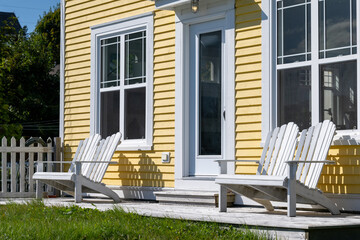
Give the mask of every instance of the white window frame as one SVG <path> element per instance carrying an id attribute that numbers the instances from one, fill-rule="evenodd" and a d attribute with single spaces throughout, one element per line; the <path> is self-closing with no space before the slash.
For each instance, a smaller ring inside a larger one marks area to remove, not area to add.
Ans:
<path id="1" fill-rule="evenodd" d="M 311 101 L 312 125 L 318 123 L 320 118 L 320 99 L 319 65 L 323 64 L 348 61 L 351 60 L 357 60 L 357 129 L 351 130 L 339 130 L 334 140 L 337 140 L 344 136 L 355 139 L 359 138 L 360 130 L 360 54 L 359 47 L 357 49 L 357 54 L 324 59 L 319 59 L 318 28 L 318 0 L 311 0 L 311 33 L 311 65 L 307 62 L 299 62 L 287 64 L 277 65 L 277 28 L 276 24 L 277 14 L 277 0 L 262 1 L 262 90 L 262 144 L 264 143 L 268 132 L 277 126 L 277 93 L 278 89 L 277 82 L 277 70 L 287 68 L 294 67 L 311 66 Z M 360 3 L 358 2 L 356 8 L 357 26 L 357 45 L 359 46 L 360 38 Z M 355 140 L 351 144 L 360 143 L 360 140 Z M 342 144 L 338 140 L 335 144 Z"/>
<path id="2" fill-rule="evenodd" d="M 146 87 L 146 105 L 145 109 L 146 113 L 145 124 L 145 139 L 134 139 L 128 140 L 124 139 L 123 128 L 124 124 L 120 124 L 120 131 L 122 134 L 122 143 L 118 146 L 117 150 L 127 150 L 131 151 L 146 150 L 152 150 L 153 132 L 153 13 L 147 13 L 132 17 L 94 26 L 91 27 L 91 73 L 90 116 L 90 134 L 100 133 L 100 56 L 100 40 L 106 38 L 144 30 L 146 31 L 146 83 L 137 84 L 136 87 Z M 123 119 L 124 115 L 124 89 L 132 88 L 136 86 L 128 85 L 120 89 L 120 87 L 103 89 L 102 91 L 120 90 L 120 118 Z M 121 64 L 122 69 L 124 64 Z"/>

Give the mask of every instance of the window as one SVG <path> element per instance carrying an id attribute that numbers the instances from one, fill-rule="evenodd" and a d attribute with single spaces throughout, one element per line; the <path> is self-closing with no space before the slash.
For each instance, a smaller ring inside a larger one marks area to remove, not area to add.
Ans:
<path id="1" fill-rule="evenodd" d="M 146 150 L 151 148 L 152 140 L 152 50 L 153 42 L 152 38 L 153 20 L 152 15 L 148 14 L 103 25 L 96 26 L 92 28 L 92 51 L 96 52 L 92 56 L 92 106 L 92 131 L 100 133 L 103 138 L 119 131 L 122 133 L 122 143 L 119 148 L 123 148 L 129 150 L 136 150 L 141 149 Z"/>
<path id="2" fill-rule="evenodd" d="M 333 121 L 339 129 L 357 129 L 358 114 L 357 107 L 358 64 L 357 43 L 357 5 L 356 0 L 276 0 L 276 24 L 271 25 L 277 30 L 272 30 L 272 34 L 276 34 L 276 78 L 275 85 L 277 108 L 276 121 L 278 125 L 293 121 L 298 124 L 301 129 L 307 128 L 316 122 L 328 119 Z"/>

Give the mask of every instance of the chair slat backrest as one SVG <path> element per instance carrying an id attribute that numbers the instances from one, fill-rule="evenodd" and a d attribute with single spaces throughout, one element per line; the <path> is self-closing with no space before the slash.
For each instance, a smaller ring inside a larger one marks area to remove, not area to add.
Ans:
<path id="1" fill-rule="evenodd" d="M 112 137 L 108 145 L 107 151 L 102 160 L 103 161 L 111 161 L 112 158 L 115 152 L 117 147 L 120 142 L 121 135 L 119 132 L 119 134 Z M 97 178 L 94 180 L 100 182 L 103 178 L 108 167 L 109 163 L 101 163 L 99 167 Z"/>
<path id="2" fill-rule="evenodd" d="M 98 144 L 100 139 L 101 138 L 99 134 L 95 134 L 84 140 L 80 141 L 76 152 L 72 162 L 79 161 L 83 161 L 90 160 L 92 159 L 94 155 Z M 70 169 L 69 167 L 69 172 L 74 172 L 74 164 L 71 164 Z M 84 163 L 85 166 L 82 166 L 82 168 L 87 167 Z"/>
<path id="3" fill-rule="evenodd" d="M 315 153 L 317 153 L 317 155 L 313 157 L 316 158 L 319 160 L 326 160 L 331 143 L 335 133 L 336 128 L 335 124 L 329 121 L 327 121 L 323 123 L 321 132 L 319 136 L 318 145 L 319 150 Z M 311 165 L 311 167 L 309 171 L 313 171 L 309 178 L 309 175 L 305 183 L 306 185 L 307 183 L 310 188 L 315 188 L 317 184 L 321 174 L 324 164 L 325 163 L 320 163 L 322 164 L 315 164 Z"/>
<path id="4" fill-rule="evenodd" d="M 319 161 L 326 160 L 327 155 L 336 129 L 335 124 L 328 120 L 325 121 L 316 125 L 317 126 L 310 127 L 308 131 L 304 131 L 301 133 L 300 140 L 305 137 L 304 143 L 302 148 L 298 147 L 295 159 L 305 161 Z M 319 163 L 313 164 L 310 163 L 306 164 L 299 164 L 296 176 L 299 181 L 303 183 L 310 188 L 316 188 L 324 163 Z"/>
<path id="5" fill-rule="evenodd" d="M 274 131 L 270 132 L 266 140 L 262 155 L 258 169 L 256 174 L 269 175 L 282 175 L 286 174 L 286 166 L 285 161 L 291 160 L 293 159 L 299 130 L 297 125 L 291 122 L 274 129 Z"/>
<path id="6" fill-rule="evenodd" d="M 257 172 L 258 174 L 265 175 L 267 174 L 267 170 L 269 167 L 269 163 L 270 165 L 271 158 L 274 148 L 277 138 L 278 132 L 279 134 L 280 128 L 278 127 L 268 134 L 267 139 L 264 146 L 262 155 L 259 166 Z"/>
<path id="7" fill-rule="evenodd" d="M 272 174 L 272 175 L 279 176 L 283 176 L 287 175 L 287 164 L 284 162 L 288 161 L 293 160 L 296 146 L 297 144 L 297 138 L 299 133 L 299 129 L 297 125 L 292 123 L 291 123 L 287 125 L 287 127 L 286 132 L 285 132 L 282 144 L 281 143 L 281 148 L 280 153 L 276 162 L 274 170 Z"/>
<path id="8" fill-rule="evenodd" d="M 284 126 L 281 126 L 277 136 L 276 136 L 273 148 L 275 149 L 273 150 L 272 151 L 272 155 L 271 155 L 268 157 L 270 165 L 269 164 L 265 164 L 269 166 L 267 169 L 264 169 L 266 173 L 266 175 L 271 175 L 273 169 L 275 165 L 282 141 L 285 133 L 286 127 L 286 125 L 282 125 Z M 275 137 L 274 135 L 273 137 Z"/>
<path id="9" fill-rule="evenodd" d="M 90 174 L 92 173 L 94 168 L 98 163 L 92 162 L 94 163 L 91 163 L 87 169 L 82 171 L 82 175 L 88 178 L 90 178 Z M 98 155 L 99 155 L 101 150 L 103 150 L 103 145 L 105 141 L 105 139 L 102 139 L 99 143 L 99 145 L 97 147 L 93 160 L 96 160 Z"/>
<path id="10" fill-rule="evenodd" d="M 86 176 L 87 177 L 92 180 L 93 180 L 94 182 L 97 177 L 98 172 L 100 164 L 100 161 L 104 161 L 101 159 L 103 159 L 106 151 L 107 151 L 111 138 L 109 135 L 107 138 L 102 140 L 100 144 L 101 144 L 101 147 L 99 147 L 99 151 L 97 151 L 97 153 L 94 158 L 97 162 L 95 163 L 94 164 L 92 169 L 91 172 L 87 173 Z"/>
<path id="11" fill-rule="evenodd" d="M 107 137 L 99 146 L 101 145 L 100 150 L 96 150 L 96 155 L 94 156 L 94 160 L 103 162 L 105 163 L 95 163 L 90 167 L 91 171 L 88 171 L 84 173 L 89 179 L 95 182 L 101 182 L 102 178 L 103 178 L 106 171 L 114 153 L 115 153 L 117 147 L 120 142 L 121 137 L 121 133 L 116 133 L 111 136 Z"/>
<path id="12" fill-rule="evenodd" d="M 257 175 L 261 175 L 262 174 L 262 170 L 263 170 L 265 166 L 264 165 L 267 152 L 267 150 L 271 140 L 273 139 L 272 136 L 273 132 L 277 130 L 278 132 L 279 128 L 275 128 L 277 129 L 274 129 L 274 131 L 269 132 L 266 139 L 263 150 L 259 164 L 257 171 Z"/>

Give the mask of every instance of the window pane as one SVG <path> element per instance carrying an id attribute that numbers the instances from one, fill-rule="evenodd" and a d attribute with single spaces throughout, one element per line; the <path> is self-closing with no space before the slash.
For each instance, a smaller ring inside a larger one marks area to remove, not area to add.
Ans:
<path id="1" fill-rule="evenodd" d="M 297 6 L 299 7 L 294 7 L 283 10 L 284 14 L 284 21 L 283 25 L 284 31 L 284 55 L 296 54 L 305 52 L 305 6 Z"/>
<path id="2" fill-rule="evenodd" d="M 111 91 L 107 92 L 101 92 L 101 101 L 100 106 L 101 104 L 100 115 L 100 133 L 103 139 L 117 132 L 119 132 L 119 121 L 120 113 L 119 115 L 120 103 L 120 95 L 119 91 Z"/>
<path id="3" fill-rule="evenodd" d="M 101 88 L 114 86 L 118 86 L 119 82 L 119 76 L 120 72 L 119 63 L 120 50 L 119 43 L 120 43 L 118 37 L 113 37 L 115 38 L 106 39 L 101 41 Z"/>
<path id="4" fill-rule="evenodd" d="M 125 129 L 124 133 L 125 139 L 145 139 L 145 121 L 146 111 L 145 113 L 146 105 L 146 92 L 144 87 L 140 88 L 130 89 L 125 90 L 125 112 L 124 110 L 125 118 Z"/>
<path id="5" fill-rule="evenodd" d="M 221 155 L 221 122 L 222 118 L 221 99 L 221 63 L 222 63 L 221 59 L 222 53 L 221 48 L 222 38 L 221 31 L 214 32 L 206 33 L 200 35 L 199 63 L 200 67 L 199 80 L 199 138 L 199 155 Z"/>
<path id="6" fill-rule="evenodd" d="M 324 29 L 325 25 L 324 6 L 324 1 L 319 1 L 319 7 L 318 5 L 319 11 L 318 17 L 319 25 L 319 48 L 320 50 L 324 50 L 325 42 L 325 33 L 324 35 L 325 27 Z M 322 58 L 322 56 L 319 57 Z"/>
<path id="7" fill-rule="evenodd" d="M 356 45 L 357 41 L 356 36 L 357 27 L 355 26 L 357 26 L 356 21 L 356 0 L 352 0 L 352 44 L 355 45 Z"/>
<path id="8" fill-rule="evenodd" d="M 277 37 L 278 41 L 277 42 L 277 51 L 278 57 L 282 57 L 283 55 L 283 51 L 282 53 L 283 47 L 282 42 L 283 38 L 283 34 L 282 23 L 283 25 L 282 18 L 282 10 L 278 10 L 277 21 Z M 282 62 L 282 58 L 279 58 L 278 63 L 281 64 Z M 279 1 L 278 3 L 280 3 Z"/>
<path id="9" fill-rule="evenodd" d="M 278 64 L 309 60 L 307 58 L 308 54 L 305 54 L 311 51 L 311 7 L 310 2 L 302 0 L 292 0 L 290 1 L 279 1 L 277 5 L 277 44 Z"/>
<path id="10" fill-rule="evenodd" d="M 278 73 L 278 126 L 289 122 L 294 122 L 302 129 L 310 127 L 311 123 L 311 72 L 310 67 L 304 67 L 302 68 L 279 70 Z"/>
<path id="11" fill-rule="evenodd" d="M 311 52 L 311 6 L 309 3 L 307 6 L 307 13 L 306 11 L 307 19 L 307 52 Z M 308 58 L 307 60 L 312 60 Z"/>
<path id="12" fill-rule="evenodd" d="M 126 36 L 126 41 L 125 46 L 126 50 L 125 55 L 125 84 L 127 85 L 131 84 L 142 83 L 146 81 L 145 77 L 146 73 L 146 39 L 145 32 L 139 32 L 127 35 Z"/>
<path id="13" fill-rule="evenodd" d="M 350 47 L 356 45 L 356 0 L 321 0 L 319 3 L 319 43 L 320 51 L 325 51 L 325 55 L 321 55 L 320 57 L 331 57 L 351 54 Z M 328 54 L 327 50 L 333 50 Z M 342 48 L 341 50 L 338 48 Z"/>
<path id="14" fill-rule="evenodd" d="M 321 120 L 329 119 L 335 123 L 338 129 L 352 129 L 357 127 L 357 114 L 356 110 L 357 106 L 357 89 L 356 78 L 357 74 L 356 65 L 356 61 L 352 61 L 348 62 L 338 63 L 332 64 L 328 64 L 320 66 L 321 88 L 321 111 L 320 109 Z"/>

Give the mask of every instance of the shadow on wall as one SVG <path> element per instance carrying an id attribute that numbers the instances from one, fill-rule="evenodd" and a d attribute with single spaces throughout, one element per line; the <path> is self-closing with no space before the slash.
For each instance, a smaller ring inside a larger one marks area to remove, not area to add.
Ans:
<path id="1" fill-rule="evenodd" d="M 72 159 L 71 155 L 72 153 L 72 147 L 69 146 L 69 144 L 66 144 L 64 147 L 63 152 L 64 150 L 64 157 L 63 157 L 65 160 L 68 159 L 71 161 Z M 70 164 L 63 164 L 62 168 L 63 172 L 67 172 L 70 167 Z M 75 150 L 77 149 L 76 147 Z M 75 152 L 74 153 L 75 155 Z"/>
<path id="2" fill-rule="evenodd" d="M 321 177 L 318 184 L 321 190 L 332 193 L 339 194 L 360 194 L 360 148 L 359 139 L 353 137 L 347 136 L 337 137 L 334 141 L 334 146 L 331 146 L 330 153 L 328 159 L 336 162 L 336 164 L 326 165 L 324 166 Z"/>
<path id="3" fill-rule="evenodd" d="M 122 153 L 119 154 L 114 157 L 119 160 L 118 171 L 118 179 L 122 181 L 122 186 L 128 186 L 130 187 L 129 191 L 124 191 L 124 198 L 132 198 L 136 197 L 142 200 L 143 196 L 137 196 L 138 194 L 142 194 L 138 191 L 137 187 L 164 187 L 163 175 L 160 170 L 155 163 L 146 153 L 142 153 L 136 158 L 131 160 Z M 132 192 L 131 187 L 135 187 Z M 136 161 L 138 161 L 136 165 Z"/>

